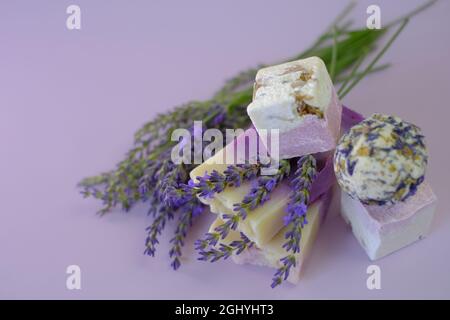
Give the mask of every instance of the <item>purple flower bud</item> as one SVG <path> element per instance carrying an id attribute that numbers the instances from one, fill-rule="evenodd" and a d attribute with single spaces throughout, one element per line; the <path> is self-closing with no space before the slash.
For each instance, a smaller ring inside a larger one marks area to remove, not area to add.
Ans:
<path id="1" fill-rule="evenodd" d="M 225 114 L 224 113 L 220 113 L 213 119 L 212 124 L 213 126 L 217 126 L 223 122 L 225 118 Z"/>
<path id="2" fill-rule="evenodd" d="M 276 180 L 275 179 L 271 179 L 265 184 L 265 188 L 266 188 L 268 192 L 272 191 L 276 184 Z"/>

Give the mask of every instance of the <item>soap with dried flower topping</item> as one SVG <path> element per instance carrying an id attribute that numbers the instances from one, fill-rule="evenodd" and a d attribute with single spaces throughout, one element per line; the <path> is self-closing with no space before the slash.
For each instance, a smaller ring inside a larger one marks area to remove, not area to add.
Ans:
<path id="1" fill-rule="evenodd" d="M 320 58 L 315 57 L 308 58 L 268 67 L 259 70 L 255 80 L 253 101 L 247 108 L 247 112 L 255 128 L 260 132 L 264 130 L 279 130 L 279 155 L 281 159 L 292 158 L 314 153 L 328 151 L 334 149 L 339 136 L 342 108 L 336 94 L 325 64 Z"/>

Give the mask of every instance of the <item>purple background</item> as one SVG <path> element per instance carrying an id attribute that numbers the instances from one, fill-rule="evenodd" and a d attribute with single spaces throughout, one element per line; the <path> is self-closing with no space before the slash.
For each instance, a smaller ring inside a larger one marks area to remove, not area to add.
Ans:
<path id="1" fill-rule="evenodd" d="M 80 178 L 109 169 L 118 162 L 131 145 L 133 132 L 158 112 L 191 99 L 207 99 L 228 78 L 241 70 L 261 62 L 274 62 L 293 55 L 308 46 L 330 22 L 347 1 L 264 1 L 198 1 L 77 1 L 0 1 L 0 125 L 0 298 L 289 298 L 450 298 L 450 271 L 449 164 L 448 138 L 450 89 L 449 1 L 443 1 L 413 20 L 382 61 L 393 63 L 393 67 L 361 82 L 343 102 L 366 115 L 377 112 L 396 114 L 422 127 L 428 142 L 430 158 L 428 178 L 440 200 L 431 235 L 425 240 L 377 262 L 382 271 L 382 289 L 370 291 L 366 287 L 366 269 L 371 263 L 339 216 L 332 213 L 321 231 L 300 284 L 272 290 L 269 285 L 273 270 L 249 266 L 238 266 L 228 261 L 213 265 L 197 262 L 192 255 L 177 273 L 168 267 L 167 246 L 168 235 L 164 236 L 156 258 L 143 256 L 145 228 L 150 222 L 144 205 L 127 214 L 116 212 L 101 218 L 94 214 L 101 206 L 96 200 L 83 200 L 75 187 Z M 406 12 L 423 1 L 379 1 L 383 22 Z M 82 8 L 82 31 L 68 31 L 65 26 L 65 8 L 74 2 Z M 66 266 L 77 263 L 82 268 L 82 291 L 70 291 L 65 288 Z M 212 219 L 210 215 L 202 218 L 191 235 L 189 244 L 203 233 Z M 352 14 L 360 26 L 366 21 L 365 9 L 372 1 L 363 1 Z"/>

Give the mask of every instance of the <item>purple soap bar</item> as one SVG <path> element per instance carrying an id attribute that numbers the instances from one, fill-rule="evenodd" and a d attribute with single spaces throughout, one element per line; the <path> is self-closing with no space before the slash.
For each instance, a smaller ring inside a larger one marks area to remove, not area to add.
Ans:
<path id="1" fill-rule="evenodd" d="M 436 198 L 430 186 L 424 181 L 428 157 L 423 135 L 418 127 L 395 116 L 375 114 L 351 127 L 341 138 L 336 148 L 334 158 L 334 168 L 338 183 L 342 190 L 341 201 L 341 213 L 344 218 L 352 227 L 353 233 L 367 253 L 370 259 L 374 260 L 389 254 L 422 238 L 428 233 L 435 212 Z M 361 120 L 356 115 L 355 120 Z"/>
<path id="2" fill-rule="evenodd" d="M 387 255 L 425 237 L 429 232 L 433 217 L 435 213 L 437 199 L 428 183 L 424 182 L 419 186 L 415 195 L 393 205 L 366 205 L 343 192 L 341 198 L 341 213 L 345 221 L 351 225 L 353 233 L 364 249 L 371 260 L 375 260 Z"/>

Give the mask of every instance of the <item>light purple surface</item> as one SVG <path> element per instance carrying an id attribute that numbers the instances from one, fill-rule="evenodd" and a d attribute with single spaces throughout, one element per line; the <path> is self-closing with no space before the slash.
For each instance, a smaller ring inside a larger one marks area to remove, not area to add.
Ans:
<path id="1" fill-rule="evenodd" d="M 285 285 L 275 290 L 270 289 L 272 270 L 248 266 L 238 266 L 228 261 L 214 265 L 196 262 L 193 255 L 177 273 L 168 267 L 167 245 L 168 235 L 164 236 L 156 258 L 143 256 L 145 228 L 150 222 L 143 205 L 129 214 L 113 213 L 102 218 L 95 215 L 100 205 L 96 200 L 83 200 L 75 187 L 80 178 L 109 169 L 119 161 L 131 144 L 134 131 L 144 122 L 159 112 L 188 100 L 208 98 L 228 78 L 241 70 L 261 62 L 276 62 L 306 48 L 331 21 L 347 1 L 271 1 L 259 6 L 260 1 L 132 1 L 0 1 L 0 193 L 0 298 L 239 298 L 294 299 L 317 298 L 450 298 L 450 276 L 449 159 L 450 43 L 450 1 L 443 1 L 414 19 L 383 59 L 393 63 L 393 67 L 363 81 L 342 102 L 366 115 L 376 112 L 396 114 L 420 126 L 427 137 L 430 159 L 427 177 L 439 199 L 438 213 L 428 238 L 377 262 L 382 271 L 381 290 L 368 290 L 366 269 L 371 263 L 341 218 L 334 214 L 325 222 L 306 268 L 302 282 L 297 287 Z M 422 1 L 378 1 L 384 21 L 404 13 Z M 82 31 L 70 31 L 65 28 L 65 8 L 74 2 L 82 8 Z M 71 264 L 78 264 L 82 270 L 82 290 L 67 291 L 65 268 Z M 212 217 L 202 218 L 189 238 L 190 244 L 205 231 Z M 365 21 L 365 9 L 372 1 L 361 1 L 353 15 L 361 26 Z"/>

